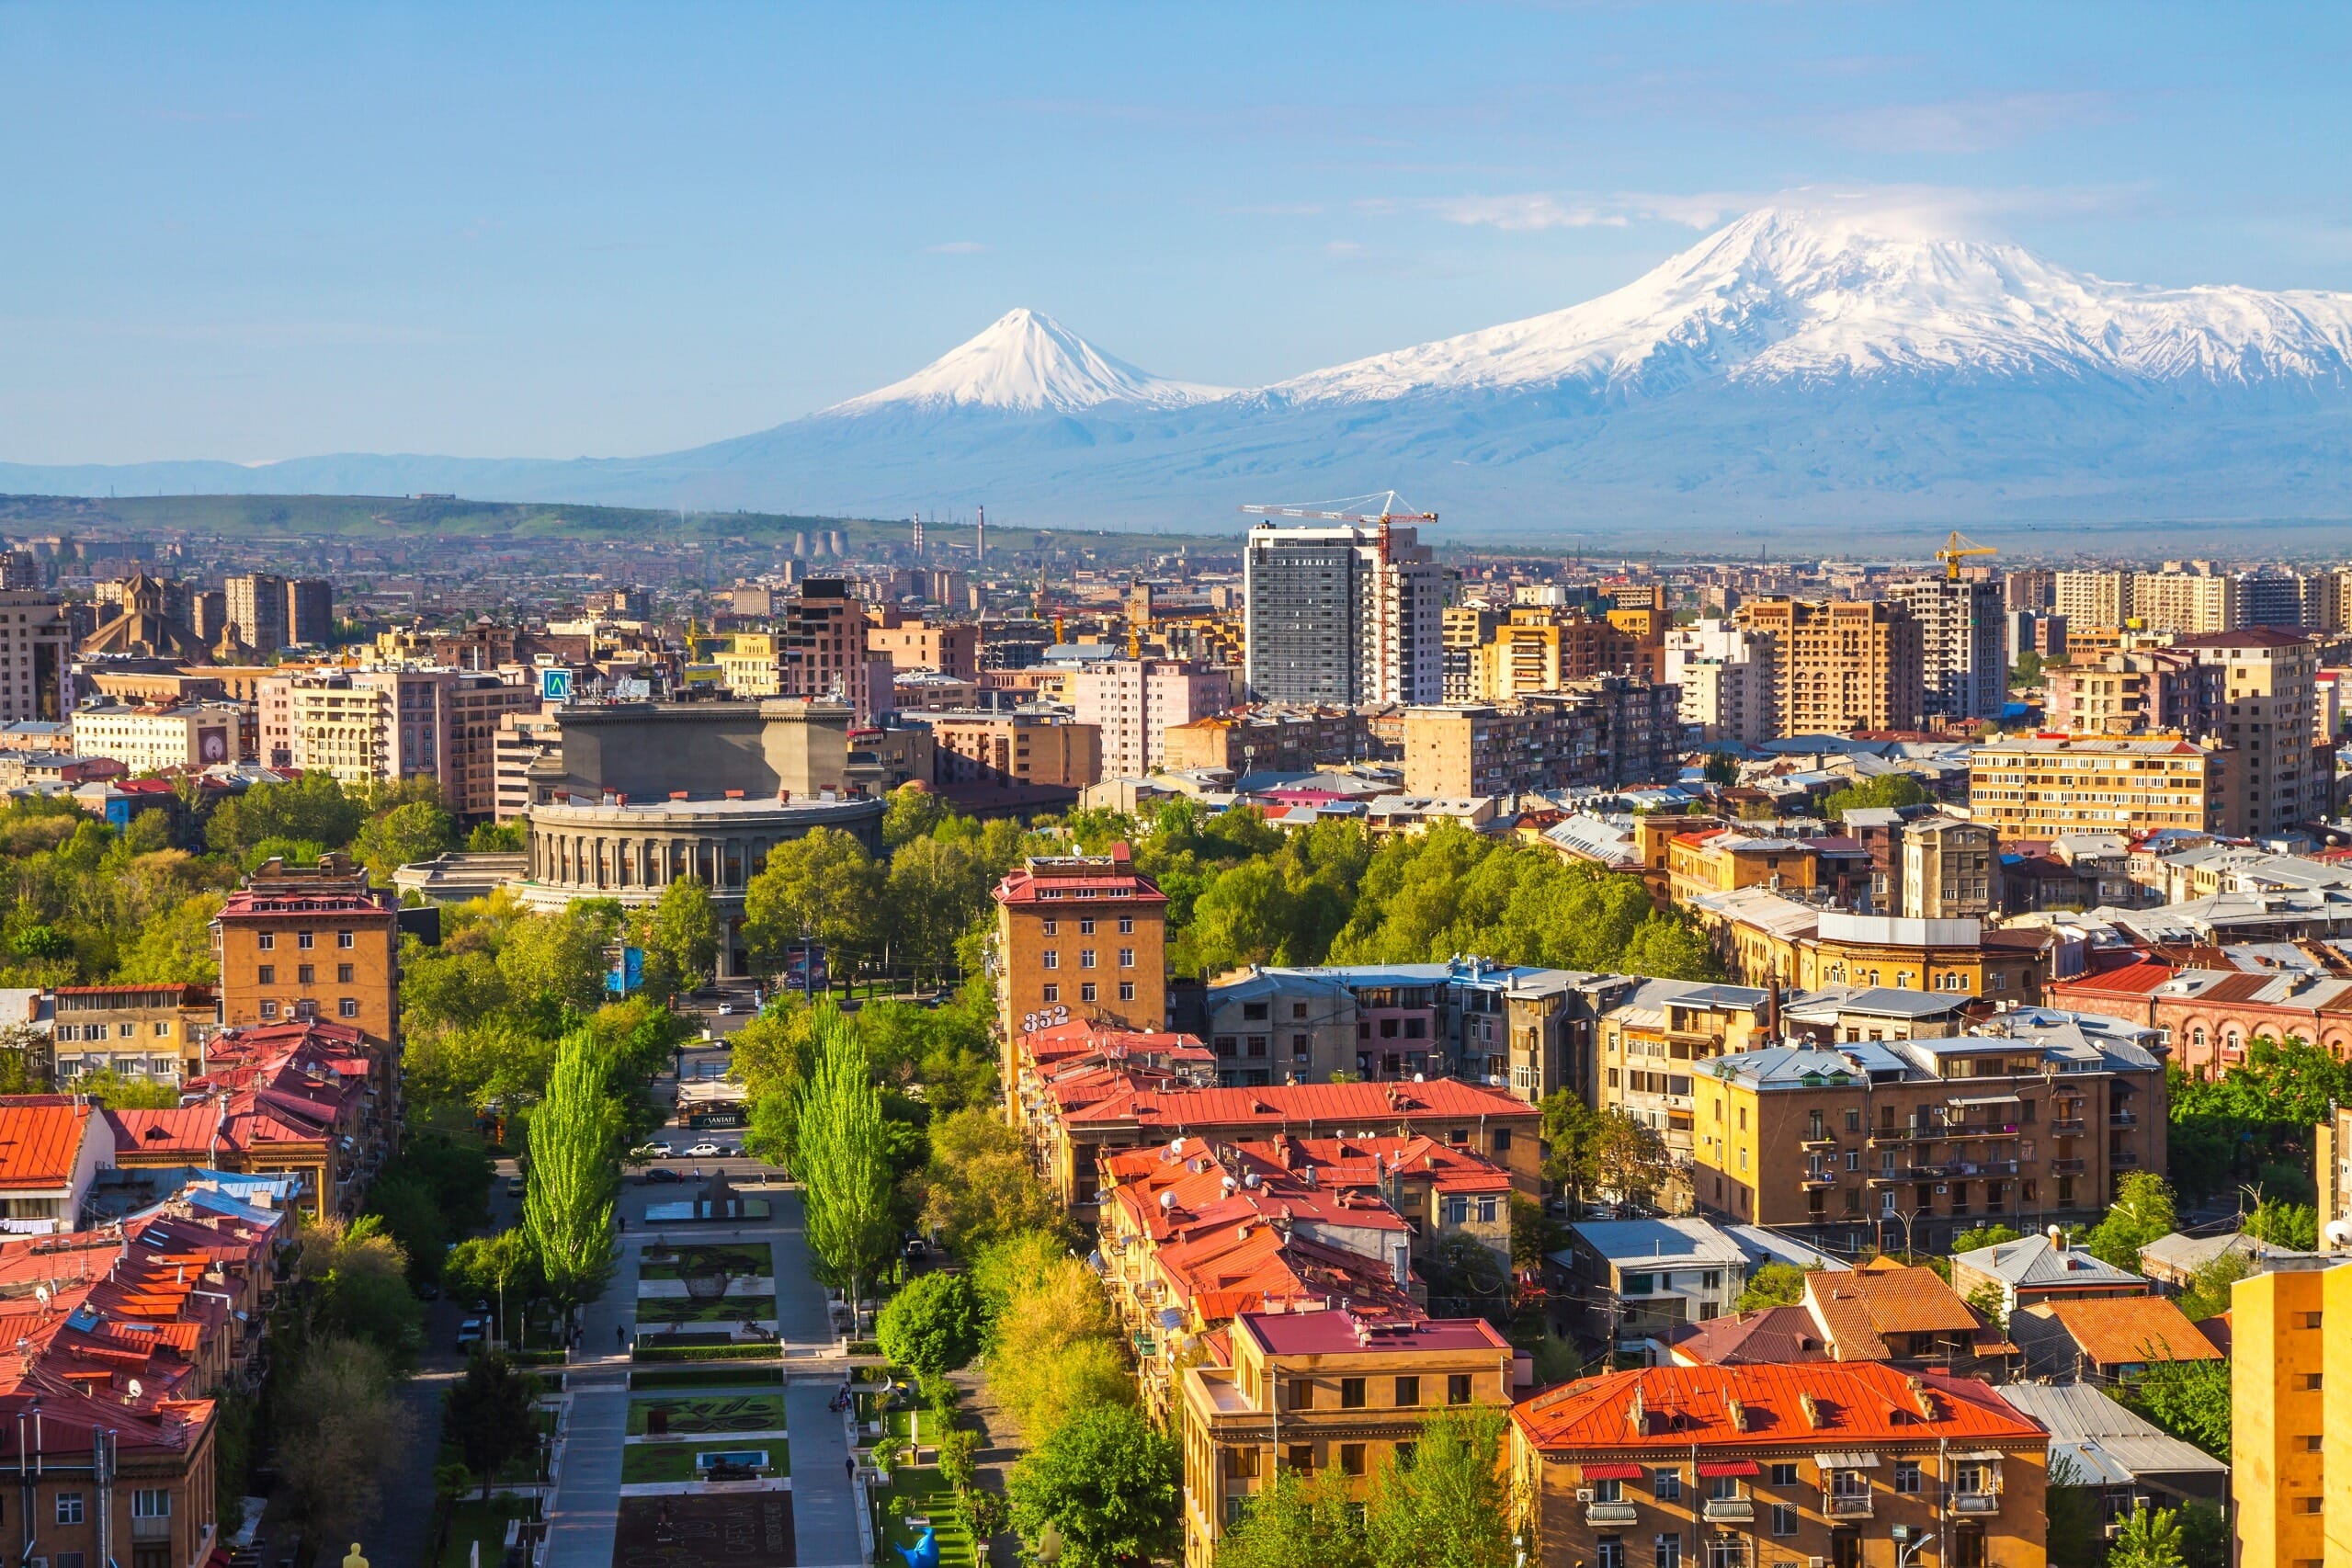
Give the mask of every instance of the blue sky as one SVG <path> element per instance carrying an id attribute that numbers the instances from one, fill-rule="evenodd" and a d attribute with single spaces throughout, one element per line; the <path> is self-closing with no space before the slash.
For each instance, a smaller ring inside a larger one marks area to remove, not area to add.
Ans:
<path id="1" fill-rule="evenodd" d="M 2352 17 L 2343 6 L 2086 4 L 1309 5 L 1233 6 L 10 6 L 1 9 L 0 460 L 263 460 L 340 449 L 553 456 L 654 452 L 760 428 L 902 376 L 1019 303 L 1044 310 L 1114 353 L 1165 375 L 1241 386 L 1569 304 L 1632 278 L 1722 219 L 1790 189 L 1884 190 L 2116 278 L 2352 290 L 2352 96 L 2344 93 Z"/>

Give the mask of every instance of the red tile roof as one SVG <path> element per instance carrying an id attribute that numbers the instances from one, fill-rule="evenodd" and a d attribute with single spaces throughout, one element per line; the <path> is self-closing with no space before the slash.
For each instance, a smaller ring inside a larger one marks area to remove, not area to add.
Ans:
<path id="1" fill-rule="evenodd" d="M 2150 1296 L 2053 1301 L 2024 1310 L 2054 1318 L 2088 1358 L 2101 1366 L 2127 1365 L 2161 1360 L 2190 1361 L 2223 1358 L 2223 1355 L 2168 1298 Z"/>
<path id="2" fill-rule="evenodd" d="M 95 1108 L 90 1102 L 65 1096 L 21 1096 L 0 1098 L 0 1189 L 55 1188 L 70 1182 Z"/>
<path id="3" fill-rule="evenodd" d="M 1796 1363 L 1828 1359 L 1827 1348 L 1810 1313 L 1801 1305 L 1787 1305 L 1679 1325 L 1666 1338 L 1673 1355 L 1697 1364 L 1724 1365 Z"/>
<path id="4" fill-rule="evenodd" d="M 2176 971 L 2169 965 L 2141 960 L 2129 963 L 2122 967 L 2074 979 L 2053 982 L 2054 988 L 2068 992 L 2120 994 L 2146 994 L 2175 976 Z"/>
<path id="5" fill-rule="evenodd" d="M 1878 1362 L 1639 1369 L 1576 1381 L 1538 1394 L 1514 1406 L 1511 1416 L 1532 1445 L 1550 1453 L 1578 1450 L 1621 1453 L 1848 1448 L 1857 1443 L 1934 1444 L 1944 1439 L 2043 1449 L 2049 1436 L 2039 1424 L 2012 1408 L 1983 1382 L 1931 1372 L 1910 1376 Z"/>
<path id="6" fill-rule="evenodd" d="M 1485 1117 L 1520 1120 L 1540 1115 L 1533 1107 L 1503 1092 L 1449 1079 L 1404 1084 L 1364 1082 L 1234 1088 L 1170 1088 L 1116 1095 L 1070 1114 L 1072 1124 L 1130 1121 L 1151 1128 L 1260 1126 L 1271 1129 L 1290 1123 L 1351 1125 L 1372 1130 L 1416 1120 L 1465 1120 Z"/>
<path id="7" fill-rule="evenodd" d="M 1371 1348 L 1405 1352 L 1511 1351 L 1510 1344 L 1483 1318 L 1426 1319 L 1403 1323 L 1362 1317 L 1344 1309 L 1276 1313 L 1243 1312 L 1233 1320 L 1233 1332 L 1249 1336 L 1267 1353 L 1276 1355 L 1353 1353 Z"/>

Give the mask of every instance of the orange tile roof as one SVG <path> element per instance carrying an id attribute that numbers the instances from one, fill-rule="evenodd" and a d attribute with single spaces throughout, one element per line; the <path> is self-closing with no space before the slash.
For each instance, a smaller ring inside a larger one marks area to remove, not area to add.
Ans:
<path id="1" fill-rule="evenodd" d="M 51 1188 L 65 1186 L 71 1179 L 94 1109 L 92 1103 L 63 1096 L 23 1096 L 0 1098 L 0 1188 Z"/>
<path id="2" fill-rule="evenodd" d="M 2169 1299 L 2153 1296 L 2052 1301 L 2026 1310 L 2052 1316 L 2092 1360 L 2103 1366 L 2165 1360 L 2188 1361 L 2223 1358 L 2222 1354 Z"/>
<path id="3" fill-rule="evenodd" d="M 1968 1305 L 1932 1269 L 1897 1266 L 1865 1268 L 1844 1274 L 1817 1273 L 1808 1277 L 1807 1295 L 1830 1303 L 1858 1302 L 1870 1330 L 1879 1336 L 1917 1334 L 1972 1334 L 1982 1323 Z"/>
<path id="4" fill-rule="evenodd" d="M 1540 1393 L 1514 1406 L 1512 1418 L 1532 1445 L 1545 1451 L 1669 1452 L 1700 1449 L 1823 1449 L 1867 1443 L 1928 1444 L 1953 1439 L 2038 1449 L 2047 1447 L 2048 1433 L 1979 1381 L 1930 1372 L 1911 1376 L 1874 1361 L 1642 1369 L 1573 1382 Z"/>

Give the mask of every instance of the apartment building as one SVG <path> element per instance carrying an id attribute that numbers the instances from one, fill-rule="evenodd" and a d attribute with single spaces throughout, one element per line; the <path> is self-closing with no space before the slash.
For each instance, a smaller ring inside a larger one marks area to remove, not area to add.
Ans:
<path id="1" fill-rule="evenodd" d="M 1536 1562 L 1549 1568 L 1706 1563 L 1710 1568 L 1751 1568 L 1767 1562 L 1859 1568 L 2037 1568 L 2044 1562 L 2049 1434 L 1981 1381 L 1930 1371 L 1910 1374 L 1874 1361 L 1653 1368 L 1614 1372 L 1540 1392 L 1513 1407 L 1509 1465 Z"/>
<path id="2" fill-rule="evenodd" d="M 1702 893 L 1727 892 L 1755 885 L 1801 894 L 1818 886 L 1821 855 L 1814 846 L 1802 840 L 1719 826 L 1674 835 L 1667 846 L 1668 892 L 1672 903 L 1685 905 Z"/>
<path id="3" fill-rule="evenodd" d="M 1441 613 L 1442 702 L 1463 703 L 1477 700 L 1479 654 L 1506 619 L 1507 611 L 1487 605 L 1448 605 Z"/>
<path id="4" fill-rule="evenodd" d="M 1245 680 L 1254 699 L 1344 706 L 1387 702 L 1426 703 L 1442 699 L 1443 571 L 1411 527 L 1292 528 L 1264 524 L 1251 528 L 1244 555 Z"/>
<path id="5" fill-rule="evenodd" d="M 1679 690 L 1679 715 L 1686 728 L 1695 730 L 1699 740 L 1753 745 L 1778 734 L 1777 645 L 1769 635 L 1719 619 L 1702 620 L 1665 632 L 1663 680 Z"/>
<path id="6" fill-rule="evenodd" d="M 2341 1464 L 2324 1458 L 2331 1445 L 2339 1455 L 2352 1450 L 2352 1269 L 2339 1260 L 2313 1260 L 2320 1267 L 2277 1268 L 2238 1281 L 2232 1289 L 2231 1322 L 2233 1422 L 2230 1459 L 2235 1562 L 2242 1568 L 2337 1568 L 2352 1560 L 2352 1537 L 2346 1534 Z"/>
<path id="7" fill-rule="evenodd" d="M 892 607 L 875 607 L 868 611 L 867 650 L 887 655 L 895 672 L 930 671 L 957 679 L 978 682 L 980 628 L 973 625 L 947 624 L 906 617 Z"/>
<path id="8" fill-rule="evenodd" d="M 1518 791 L 1658 782 L 1678 773 L 1679 721 L 1676 688 L 1613 675 L 1568 683 L 1563 690 L 1526 695 L 1508 707 L 1483 705 L 1410 708 L 1403 717 L 1405 787 L 1408 794 L 1465 800 Z"/>
<path id="9" fill-rule="evenodd" d="M 227 1026 L 265 1025 L 286 1021 L 331 1020 L 358 1029 L 380 1050 L 396 1041 L 399 979 L 397 911 L 389 895 L 369 888 L 367 872 L 338 855 L 327 855 L 314 867 L 288 867 L 278 860 L 268 861 L 229 898 L 211 924 L 214 952 L 220 965 L 221 1021 Z"/>
<path id="10" fill-rule="evenodd" d="M 942 786 L 964 784 L 987 787 L 1038 786 L 1084 790 L 1103 778 L 1100 729 L 1048 713 L 1000 712 L 941 712 L 923 715 L 919 722 L 928 726 L 935 740 L 935 781 Z"/>
<path id="11" fill-rule="evenodd" d="M 1187 1568 L 1212 1568 L 1219 1539 L 1247 1512 L 1251 1499 L 1285 1470 L 1301 1479 L 1335 1474 L 1349 1495 L 1365 1496 L 1383 1466 L 1416 1442 L 1428 1410 L 1475 1403 L 1504 1404 L 1513 1394 L 1513 1348 L 1483 1318 L 1385 1320 L 1345 1310 L 1242 1313 L 1233 1320 L 1228 1360 L 1185 1369 L 1177 1434 L 1185 1456 L 1185 1562 Z"/>
<path id="12" fill-rule="evenodd" d="M 1841 733 L 1857 730 L 1912 730 L 1920 727 L 1924 710 L 1924 657 L 1921 627 L 1902 604 L 1889 601 L 1810 601 L 1790 598 L 1766 598 L 1744 601 L 1737 614 L 1741 626 L 1774 638 L 1778 652 L 1776 665 L 1777 722 L 1780 734 Z"/>
<path id="13" fill-rule="evenodd" d="M 1612 610 L 1599 619 L 1580 611 L 1539 607 L 1513 608 L 1472 656 L 1471 700 L 1499 703 L 1527 694 L 1561 690 L 1568 682 L 1605 674 L 1626 675 L 1655 683 L 1663 675 L 1662 619 L 1649 608 Z"/>
<path id="14" fill-rule="evenodd" d="M 1984 919 L 2001 912 L 2003 885 L 1999 835 L 1992 824 L 1937 814 L 1907 823 L 1902 828 L 1901 904 L 1896 913 L 1906 918 L 1924 920 Z"/>
<path id="15" fill-rule="evenodd" d="M 996 906 L 996 958 L 1000 1026 L 1006 1044 L 1005 1081 L 1011 1085 L 1018 1077 L 1017 1051 L 1020 1036 L 1068 1018 L 1145 1032 L 1162 1029 L 1166 1023 L 1165 896 L 1152 879 L 1135 870 L 1129 848 L 1121 843 L 1105 856 L 1030 857 L 1004 878 L 992 893 Z"/>
<path id="16" fill-rule="evenodd" d="M 71 719 L 74 751 L 83 756 L 111 757 L 123 763 L 133 775 L 176 769 L 196 769 L 232 763 L 254 756 L 256 744 L 253 717 L 243 708 L 233 704 L 199 702 L 184 705 L 112 705 L 77 709 Z"/>
<path id="17" fill-rule="evenodd" d="M 1938 575 L 1894 585 L 1888 591 L 1889 599 L 1904 605 L 1922 631 L 1923 714 L 1930 720 L 1998 719 L 2005 703 L 2009 656 L 2001 584 L 1994 578 L 1949 578 Z"/>
<path id="18" fill-rule="evenodd" d="M 1172 726 L 1163 733 L 1164 766 L 1170 772 L 1223 768 L 1240 776 L 1255 772 L 1300 773 L 1387 755 L 1392 748 L 1374 735 L 1368 710 L 1327 707 L 1256 706 Z"/>
<path id="19" fill-rule="evenodd" d="M 562 776 L 562 722 L 558 717 L 530 710 L 511 710 L 502 714 L 491 742 L 494 778 L 494 818 L 501 824 L 520 817 L 536 801 L 531 780 L 533 770 L 546 762 L 551 783 Z"/>
<path id="20" fill-rule="evenodd" d="M 52 595 L 30 590 L 0 589 L 0 723 L 36 721 L 61 722 L 68 720 L 75 705 L 73 634 L 62 603 Z"/>
<path id="21" fill-rule="evenodd" d="M 1103 777 L 1140 777 L 1165 767 L 1166 730 L 1224 711 L 1231 702 L 1232 686 L 1226 671 L 1187 661 L 1158 659 L 1119 659 L 1096 662 L 1069 675 L 1063 692 L 1078 724 L 1095 726 L 1100 736 Z"/>
<path id="22" fill-rule="evenodd" d="M 403 667 L 307 672 L 265 678 L 258 683 L 257 750 L 265 766 L 327 773 L 345 784 L 364 784 L 419 777 L 448 781 L 452 769 L 453 695 L 460 675 L 455 669 Z"/>
<path id="23" fill-rule="evenodd" d="M 2130 607 L 2128 623 L 2145 631 L 2200 634 L 2228 631 L 2246 624 L 2242 600 L 2243 585 L 2239 578 L 2226 574 L 2167 570 L 2155 573 L 2135 573 L 2129 575 Z"/>
<path id="24" fill-rule="evenodd" d="M 210 986 L 173 983 L 57 987 L 53 994 L 51 1036 L 56 1076 L 64 1085 L 88 1073 L 109 1069 L 126 1077 L 174 1083 L 203 1072 L 203 1045 L 217 1028 L 218 996 Z"/>
<path id="25" fill-rule="evenodd" d="M 2221 756 L 2223 814 L 2215 830 L 2235 837 L 2287 834 L 2324 818 L 2332 812 L 2334 764 L 2314 720 L 2317 644 L 2300 633 L 2260 626 L 2177 638 L 2172 647 L 2193 659 L 2201 680 L 2199 733 L 2226 752 Z"/>
<path id="26" fill-rule="evenodd" d="M 2165 1168 L 2167 1099 L 2162 1032 L 2095 1016 L 2022 1007 L 1994 1015 L 1971 1033 L 1817 1047 L 1768 1046 L 1698 1065 L 1692 1178 L 1700 1213 L 1792 1232 L 1810 1244 L 1852 1253 L 1867 1246 L 1943 1252 L 1955 1233 L 1994 1220 L 2028 1233 L 2056 1224 L 2095 1224 L 2114 1199 L 2121 1175 Z"/>
<path id="27" fill-rule="evenodd" d="M 287 622 L 288 585 L 285 578 L 268 574 L 246 574 L 225 578 L 223 585 L 227 627 L 233 630 L 237 641 L 264 657 L 281 650 L 289 641 Z"/>
<path id="28" fill-rule="evenodd" d="M 2226 814 L 2226 774 L 2212 752 L 2180 737 L 2135 739 L 2040 734 L 1983 742 L 1971 750 L 1970 810 L 1971 820 L 1992 826 L 2003 839 L 2050 838 L 2075 832 L 2115 832 L 2135 838 L 2159 830 L 2219 831 Z"/>
<path id="29" fill-rule="evenodd" d="M 2134 646 L 2044 669 L 2045 728 L 2072 735 L 2126 735 L 2170 732 L 2193 733 L 2200 722 L 2199 680 L 2192 654 L 2167 647 Z"/>
<path id="30" fill-rule="evenodd" d="M 2081 570 L 2055 572 L 2051 578 L 2050 608 L 2074 629 L 2122 629 L 2130 614 L 2130 573 L 2122 571 Z"/>
<path id="31" fill-rule="evenodd" d="M 310 647 L 324 647 L 332 641 L 334 633 L 334 593 L 332 581 L 317 578 L 290 579 L 285 585 L 285 627 L 289 642 Z"/>
<path id="32" fill-rule="evenodd" d="M 500 804 L 499 742 L 508 718 L 536 718 L 541 706 L 535 671 L 514 665 L 505 672 L 461 672 L 448 687 L 445 725 L 449 735 L 448 770 L 441 775 L 446 806 L 454 813 L 469 819 L 495 819 Z"/>
<path id="33" fill-rule="evenodd" d="M 1637 977 L 1629 988 L 1613 994 L 1596 1023 L 1596 1104 L 1622 1112 L 1657 1131 L 1670 1157 L 1687 1165 L 1698 1138 L 1696 1074 L 1700 1063 L 1742 1052 L 1770 1040 L 1773 1027 L 1771 993 L 1754 987 Z"/>

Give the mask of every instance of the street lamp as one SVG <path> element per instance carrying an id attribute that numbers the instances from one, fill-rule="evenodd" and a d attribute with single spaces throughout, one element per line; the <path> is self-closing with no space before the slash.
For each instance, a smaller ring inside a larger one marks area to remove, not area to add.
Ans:
<path id="1" fill-rule="evenodd" d="M 1927 1543 L 1927 1531 L 1915 1531 L 1904 1525 L 1898 1524 L 1892 1527 L 1892 1538 L 1896 1549 L 1895 1568 L 1908 1568 Z"/>

